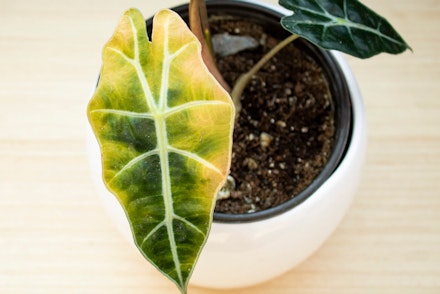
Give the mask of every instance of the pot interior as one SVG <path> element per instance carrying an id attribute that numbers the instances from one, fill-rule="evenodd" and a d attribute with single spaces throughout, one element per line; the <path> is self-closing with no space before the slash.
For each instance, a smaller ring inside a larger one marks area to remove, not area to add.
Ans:
<path id="1" fill-rule="evenodd" d="M 319 64 L 322 68 L 327 80 L 332 98 L 332 107 L 334 111 L 335 136 L 333 146 L 333 150 L 326 164 L 320 173 L 307 188 L 289 200 L 275 207 L 251 213 L 241 214 L 214 213 L 214 222 L 220 222 L 232 223 L 241 222 L 249 222 L 261 220 L 280 214 L 293 208 L 299 205 L 311 196 L 331 175 L 341 161 L 348 147 L 351 132 L 352 122 L 352 110 L 350 93 L 345 78 L 334 57 L 327 51 L 320 49 L 304 39 L 299 39 L 295 41 L 296 46 L 303 50 Z M 208 13 L 215 13 L 215 15 L 221 15 L 239 17 L 254 21 L 262 26 L 275 37 L 281 40 L 287 37 L 290 33 L 282 28 L 279 21 L 283 15 L 281 12 L 253 3 L 229 0 L 214 0 L 212 1 L 207 1 Z M 173 10 L 180 14 L 185 21 L 188 21 L 188 4 L 174 7 Z M 152 22 L 152 18 L 147 21 L 147 31 L 151 36 Z"/>

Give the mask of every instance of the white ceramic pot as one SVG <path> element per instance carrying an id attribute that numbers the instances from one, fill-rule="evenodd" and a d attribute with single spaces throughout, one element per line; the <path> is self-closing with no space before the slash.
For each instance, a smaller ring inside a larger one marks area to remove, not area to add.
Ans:
<path id="1" fill-rule="evenodd" d="M 364 110 L 361 95 L 357 84 L 347 63 L 341 54 L 331 52 L 338 62 L 346 77 L 352 97 L 353 119 L 353 125 L 348 148 L 342 160 L 337 168 L 327 180 L 305 201 L 284 213 L 260 221 L 241 223 L 224 223 L 214 222 L 206 245 L 202 252 L 191 281 L 195 285 L 214 288 L 233 288 L 250 286 L 270 280 L 290 270 L 314 253 L 334 231 L 346 213 L 355 194 L 361 177 L 361 172 L 366 152 L 367 134 Z"/>
<path id="2" fill-rule="evenodd" d="M 358 86 L 346 61 L 340 53 L 329 52 L 339 66 L 346 81 L 351 98 L 352 116 L 352 124 L 348 144 L 341 160 L 333 172 L 307 199 L 288 210 L 269 217 L 260 218 L 254 221 L 236 222 L 225 223 L 214 220 L 209 237 L 197 264 L 190 283 L 199 286 L 213 288 L 234 288 L 250 286 L 267 281 L 288 271 L 303 261 L 319 248 L 337 227 L 349 207 L 358 185 L 365 156 L 367 139 L 366 124 L 362 99 Z M 111 193 L 107 191 L 101 179 L 101 165 L 99 147 L 90 129 L 88 135 L 88 143 L 92 175 L 99 190 L 99 194 L 108 210 L 112 219 L 129 242 L 133 244 L 131 233 L 124 213 L 116 199 Z M 257 4 L 281 14 L 287 13 L 282 8 L 261 3 Z M 256 1 L 241 1 L 247 3 Z"/>

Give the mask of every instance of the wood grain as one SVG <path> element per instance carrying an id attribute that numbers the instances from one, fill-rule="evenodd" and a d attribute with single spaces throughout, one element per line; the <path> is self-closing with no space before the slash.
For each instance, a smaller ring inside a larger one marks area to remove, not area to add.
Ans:
<path id="1" fill-rule="evenodd" d="M 85 142 L 86 106 L 99 71 L 101 49 L 125 8 L 132 6 L 140 7 L 146 16 L 158 9 L 176 5 L 181 1 L 110 1 L 98 0 L 52 1 L 44 0 L 28 1 L 0 0 L 0 293 L 177 293 L 175 286 L 159 275 L 121 236 L 109 220 L 90 179 Z M 369 130 L 369 149 L 362 182 L 357 196 L 347 216 L 335 233 L 315 255 L 292 271 L 270 282 L 247 289 L 226 292 L 190 287 L 191 294 L 240 293 L 440 293 L 440 2 L 436 0 L 364 0 L 366 4 L 378 10 L 392 22 L 415 50 L 399 56 L 382 55 L 370 60 L 348 58 L 361 86 L 365 101 Z"/>

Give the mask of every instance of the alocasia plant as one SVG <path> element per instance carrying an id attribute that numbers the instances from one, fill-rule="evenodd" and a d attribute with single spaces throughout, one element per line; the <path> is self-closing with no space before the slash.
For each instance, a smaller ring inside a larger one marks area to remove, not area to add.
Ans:
<path id="1" fill-rule="evenodd" d="M 206 56 L 206 19 L 201 22 L 198 39 L 177 14 L 169 10 L 163 10 L 157 13 L 154 19 L 151 42 L 147 36 L 144 18 L 138 10 L 130 9 L 122 17 L 113 36 L 104 47 L 102 68 L 99 83 L 88 107 L 88 117 L 101 148 L 104 181 L 108 189 L 117 197 L 125 212 L 130 223 L 136 245 L 144 256 L 179 287 L 182 293 L 186 293 L 187 285 L 196 262 L 209 233 L 216 196 L 229 173 L 235 108 L 222 80 L 217 81 L 211 73 L 215 67 L 204 65 L 214 60 L 201 55 L 202 47 Z M 299 36 L 305 38 L 326 49 L 336 49 L 363 58 L 383 52 L 398 53 L 410 48 L 385 19 L 355 0 L 281 0 L 280 4 L 293 11 L 293 15 L 284 17 L 281 22 L 283 26 L 294 34 L 276 47 L 248 74 L 239 80 L 232 91 L 232 95 L 239 101 L 241 92 L 250 76 L 281 48 Z M 191 0 L 192 8 L 199 12 L 195 25 L 206 16 L 203 0 Z"/>

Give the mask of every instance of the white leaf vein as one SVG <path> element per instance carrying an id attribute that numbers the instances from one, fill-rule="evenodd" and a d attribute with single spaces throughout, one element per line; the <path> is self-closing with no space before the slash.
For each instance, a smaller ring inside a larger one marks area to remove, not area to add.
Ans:
<path id="1" fill-rule="evenodd" d="M 121 175 L 129 169 L 135 165 L 139 162 L 151 156 L 159 154 L 158 153 L 158 149 L 156 149 L 143 153 L 136 157 L 131 160 L 125 165 L 110 179 L 109 184 L 110 184 Z"/>
<path id="2" fill-rule="evenodd" d="M 90 112 L 93 113 L 98 113 L 113 114 L 121 116 L 137 118 L 154 119 L 153 115 L 151 113 L 127 111 L 126 110 L 110 109 L 96 109 Z"/>
<path id="3" fill-rule="evenodd" d="M 220 105 L 229 106 L 229 104 L 225 102 L 216 100 L 196 100 L 198 101 L 193 101 L 189 102 L 170 108 L 167 110 L 165 115 L 166 117 L 186 110 L 192 108 L 202 106 L 210 106 L 208 105 L 218 106 Z"/>
<path id="4" fill-rule="evenodd" d="M 195 153 L 180 149 L 172 147 L 173 146 L 168 146 L 169 153 L 170 152 L 171 152 L 182 155 L 183 156 L 191 159 L 203 165 L 219 174 L 223 176 L 223 174 L 215 165 L 204 159 Z"/>

